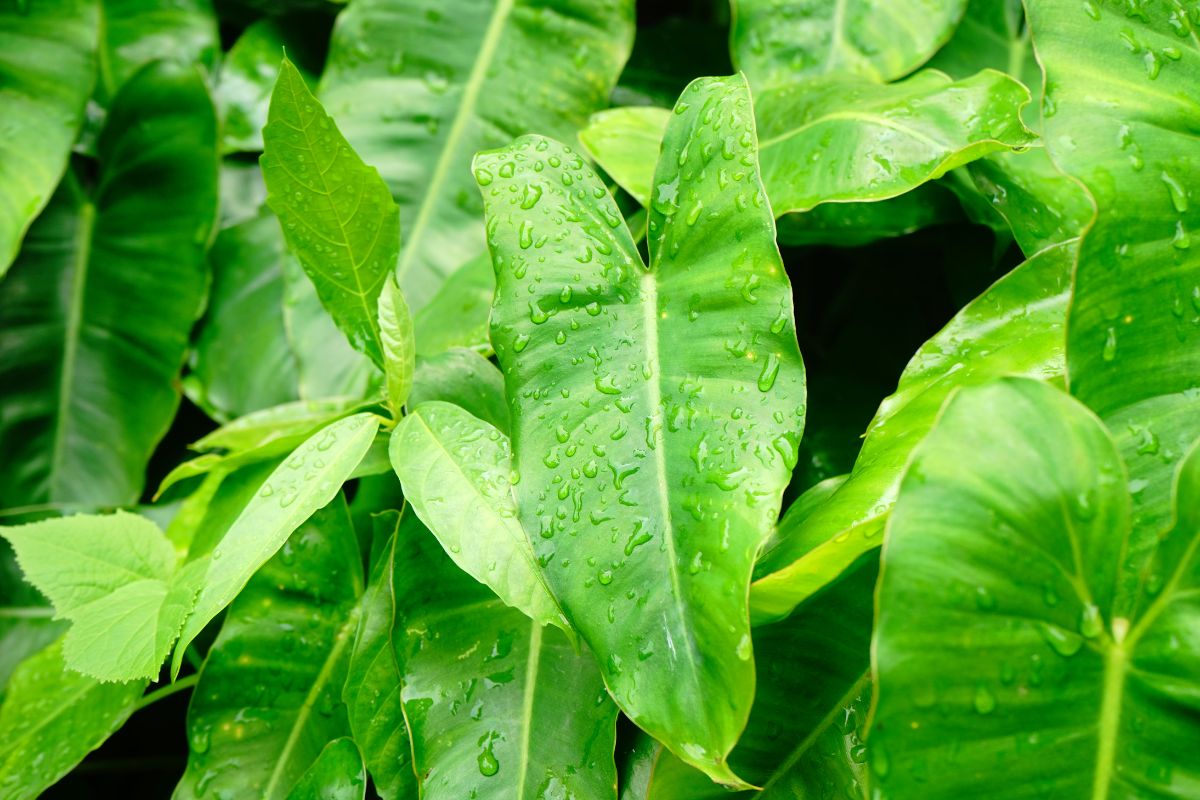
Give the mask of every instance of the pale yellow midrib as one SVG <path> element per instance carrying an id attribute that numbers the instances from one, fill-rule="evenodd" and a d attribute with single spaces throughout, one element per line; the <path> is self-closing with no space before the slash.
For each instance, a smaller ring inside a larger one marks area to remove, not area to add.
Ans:
<path id="1" fill-rule="evenodd" d="M 529 757 L 534 699 L 537 687 L 537 678 L 539 670 L 542 633 L 542 625 L 534 620 L 531 625 L 531 632 L 527 660 L 521 721 L 523 725 L 519 761 L 519 777 L 515 796 L 516 800 L 523 800 L 526 781 L 529 768 Z"/>

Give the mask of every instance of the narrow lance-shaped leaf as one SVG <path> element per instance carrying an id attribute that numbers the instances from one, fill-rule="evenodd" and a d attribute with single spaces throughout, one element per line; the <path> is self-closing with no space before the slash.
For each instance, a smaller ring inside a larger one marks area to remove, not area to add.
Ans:
<path id="1" fill-rule="evenodd" d="M 804 415 L 804 372 L 795 337 L 790 287 L 774 242 L 774 226 L 759 177 L 748 89 L 742 77 L 699 79 L 681 96 L 664 143 L 648 237 L 652 266 L 645 267 L 612 198 L 578 154 L 551 140 L 533 136 L 476 158 L 475 173 L 483 192 L 498 283 L 491 338 L 503 370 L 513 419 L 515 490 L 521 523 L 533 538 L 547 581 L 571 623 L 600 660 L 607 686 L 632 720 L 719 781 L 740 784 L 724 760 L 745 723 L 753 693 L 753 662 L 745 597 L 753 558 L 773 523 L 796 456 Z"/>
<path id="2" fill-rule="evenodd" d="M 501 146 L 520 134 L 536 132 L 571 140 L 591 112 L 606 106 L 634 38 L 634 0 L 357 0 L 338 17 L 319 94 L 359 153 L 379 168 L 400 205 L 405 241 L 396 276 L 414 313 L 422 310 L 450 273 L 485 251 L 481 206 L 470 175 L 470 160 L 478 150 Z"/>
<path id="3" fill-rule="evenodd" d="M 49 200 L 67 165 L 72 145 L 84 118 L 84 109 L 96 79 L 100 0 L 62 0 L 25 4 L 13 0 L 0 7 L 0 86 L 4 86 L 5 117 L 11 122 L 0 142 L 0 243 L 0 278 L 15 258 L 28 227 Z"/>
<path id="4" fill-rule="evenodd" d="M 733 0 L 733 21 L 729 48 L 735 65 L 746 73 L 757 88 L 831 74 L 859 75 L 881 83 L 897 79 L 924 63 L 953 33 L 967 6 L 967 0 L 776 0 Z"/>
<path id="5" fill-rule="evenodd" d="M 937 426 L 913 456 L 889 525 L 878 597 L 879 615 L 873 650 L 878 683 L 869 747 L 877 797 L 935 800 L 985 794 L 998 800 L 1026 797 L 1034 790 L 1064 798 L 1189 798 L 1200 783 L 1200 731 L 1196 724 L 1196 699 L 1200 694 L 1200 613 L 1197 608 L 1200 457 L 1194 449 L 1176 476 L 1174 525 L 1165 532 L 1152 562 L 1153 579 L 1140 583 L 1133 605 L 1126 607 L 1121 589 L 1141 566 L 1124 558 L 1131 540 L 1146 535 L 1135 527 L 1127 475 L 1115 443 L 1095 416 L 1065 393 L 1041 383 L 1014 377 L 963 391 L 949 402 Z"/>
<path id="6" fill-rule="evenodd" d="M 378 366 L 384 365 L 377 312 L 378 300 L 387 276 L 394 269 L 400 245 L 398 210 L 378 172 L 358 157 L 305 84 L 298 70 L 285 58 L 271 100 L 268 123 L 263 132 L 264 152 L 261 161 L 268 192 L 268 204 L 280 219 L 286 240 L 315 286 L 322 303 L 355 348 L 370 357 Z"/>
<path id="7" fill-rule="evenodd" d="M 532 544 L 520 520 L 511 482 L 512 463 L 508 438 L 497 429 L 450 403 L 435 401 L 418 406 L 397 426 L 390 443 L 391 462 L 412 508 L 443 545 L 452 560 L 468 574 L 492 588 L 503 601 L 527 614 L 536 622 L 571 630 L 560 606 L 547 585 Z"/>
<path id="8" fill-rule="evenodd" d="M 179 401 L 175 380 L 183 362 L 190 330 L 202 306 L 207 279 L 204 254 L 217 212 L 216 116 L 201 74 L 191 69 L 155 64 L 138 73 L 114 100 L 97 148 L 101 166 L 98 186 L 91 198 L 70 174 L 34 227 L 0 294 L 0 381 L 0 453 L 0 509 L 37 503 L 64 503 L 90 507 L 132 504 L 139 498 L 149 457 L 168 427 Z"/>
<path id="9" fill-rule="evenodd" d="M 415 516 L 405 514 L 396 548 L 397 651 L 404 677 L 402 696 L 413 743 L 414 763 L 422 797 L 428 800 L 457 800 L 474 796 L 505 800 L 534 800 L 556 796 L 616 800 L 616 770 L 613 758 L 617 709 L 607 694 L 591 654 L 576 650 L 561 631 L 534 621 L 506 605 L 486 588 L 458 569 Z"/>
<path id="10" fill-rule="evenodd" d="M 412 318 L 403 295 L 396 282 L 394 275 L 388 275 L 378 301 L 378 312 L 384 363 L 386 393 L 394 418 L 399 418 L 412 386 L 415 363 L 415 344 Z"/>
<path id="11" fill-rule="evenodd" d="M 292 453 L 266 480 L 212 551 L 193 563 L 204 565 L 203 585 L 192 611 L 184 624 L 172 662 L 172 676 L 178 673 L 185 649 L 210 621 L 234 599 L 258 569 L 271 558 L 303 522 L 334 499 L 370 447 L 379 425 L 378 417 L 369 413 L 361 413 L 335 422 L 314 434 Z"/>
<path id="12" fill-rule="evenodd" d="M 865 441 L 850 476 L 827 500 L 801 515 L 790 512 L 782 518 L 780 543 L 765 554 L 756 579 L 751 590 L 752 612 L 757 619 L 779 619 L 854 563 L 861 555 L 882 545 L 881 535 L 908 458 L 931 428 L 947 396 L 958 387 L 980 384 L 1002 375 L 1017 374 L 1047 380 L 1060 380 L 1064 371 L 1065 335 L 1063 331 L 1075 250 L 1072 242 L 1047 250 L 1016 268 L 963 310 L 942 331 L 923 345 L 903 373 L 896 392 L 884 400 L 867 430 Z"/>
<path id="13" fill-rule="evenodd" d="M 329 742 L 350 733 L 346 711 L 340 700 L 357 622 L 363 583 L 358 547 L 345 502 L 340 496 L 294 531 L 281 550 L 257 572 L 232 605 L 220 633 L 206 659 L 188 711 L 189 764 L 173 796 L 179 800 L 223 795 L 284 800 Z"/>

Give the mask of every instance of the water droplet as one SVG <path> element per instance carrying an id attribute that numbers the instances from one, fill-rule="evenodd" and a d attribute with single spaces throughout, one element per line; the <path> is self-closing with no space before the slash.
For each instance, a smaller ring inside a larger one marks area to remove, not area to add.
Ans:
<path id="1" fill-rule="evenodd" d="M 491 777 L 496 775 L 499 770 L 499 764 L 494 754 L 492 747 L 492 742 L 495 737 L 495 733 L 488 733 L 479 742 L 483 745 L 483 749 L 479 755 L 477 761 L 480 774 L 486 777 Z"/>
<path id="2" fill-rule="evenodd" d="M 1079 626 L 1080 634 L 1086 638 L 1095 638 L 1102 632 L 1102 620 L 1099 608 L 1094 603 L 1086 607 L 1081 614 Z"/>
<path id="3" fill-rule="evenodd" d="M 1106 337 L 1103 347 L 1102 353 L 1102 357 L 1105 362 L 1110 362 L 1114 360 L 1117 350 L 1117 336 L 1115 328 L 1110 326 L 1107 330 Z"/>
<path id="4" fill-rule="evenodd" d="M 996 704 L 995 698 L 986 686 L 982 683 L 977 685 L 973 700 L 973 705 L 976 712 L 982 715 L 986 715 L 995 710 Z"/>
<path id="5" fill-rule="evenodd" d="M 1161 179 L 1167 187 L 1173 207 L 1177 213 L 1184 213 L 1188 210 L 1189 205 L 1186 188 L 1177 178 L 1164 170 L 1160 175 Z"/>
<path id="6" fill-rule="evenodd" d="M 774 384 L 780 368 L 780 363 L 777 355 L 770 352 L 765 360 L 757 382 L 757 386 L 760 391 L 765 392 L 770 391 Z"/>

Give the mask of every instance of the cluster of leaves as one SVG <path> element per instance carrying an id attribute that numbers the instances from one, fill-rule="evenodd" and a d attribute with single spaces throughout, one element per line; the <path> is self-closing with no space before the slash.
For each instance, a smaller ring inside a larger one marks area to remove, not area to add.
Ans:
<path id="1" fill-rule="evenodd" d="M 286 3 L 192 0 L 0 0 L 0 567 L 0 799 L 64 791 L 133 727 L 132 714 L 189 689 L 186 761 L 168 777 L 177 798 L 536 798 L 700 800 L 707 798 L 1193 798 L 1200 794 L 1200 456 L 1200 214 L 1200 3 L 1188 0 L 698 0 L 667 12 L 620 0 L 296 0 Z M 145 781 L 137 760 L 118 775 Z"/>

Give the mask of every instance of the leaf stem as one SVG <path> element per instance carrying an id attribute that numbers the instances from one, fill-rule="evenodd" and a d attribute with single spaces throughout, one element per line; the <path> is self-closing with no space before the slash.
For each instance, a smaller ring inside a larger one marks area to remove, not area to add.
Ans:
<path id="1" fill-rule="evenodd" d="M 152 692 L 142 697 L 134 711 L 140 710 L 166 697 L 193 687 L 199 681 L 199 673 L 194 673 L 171 683 Z"/>

